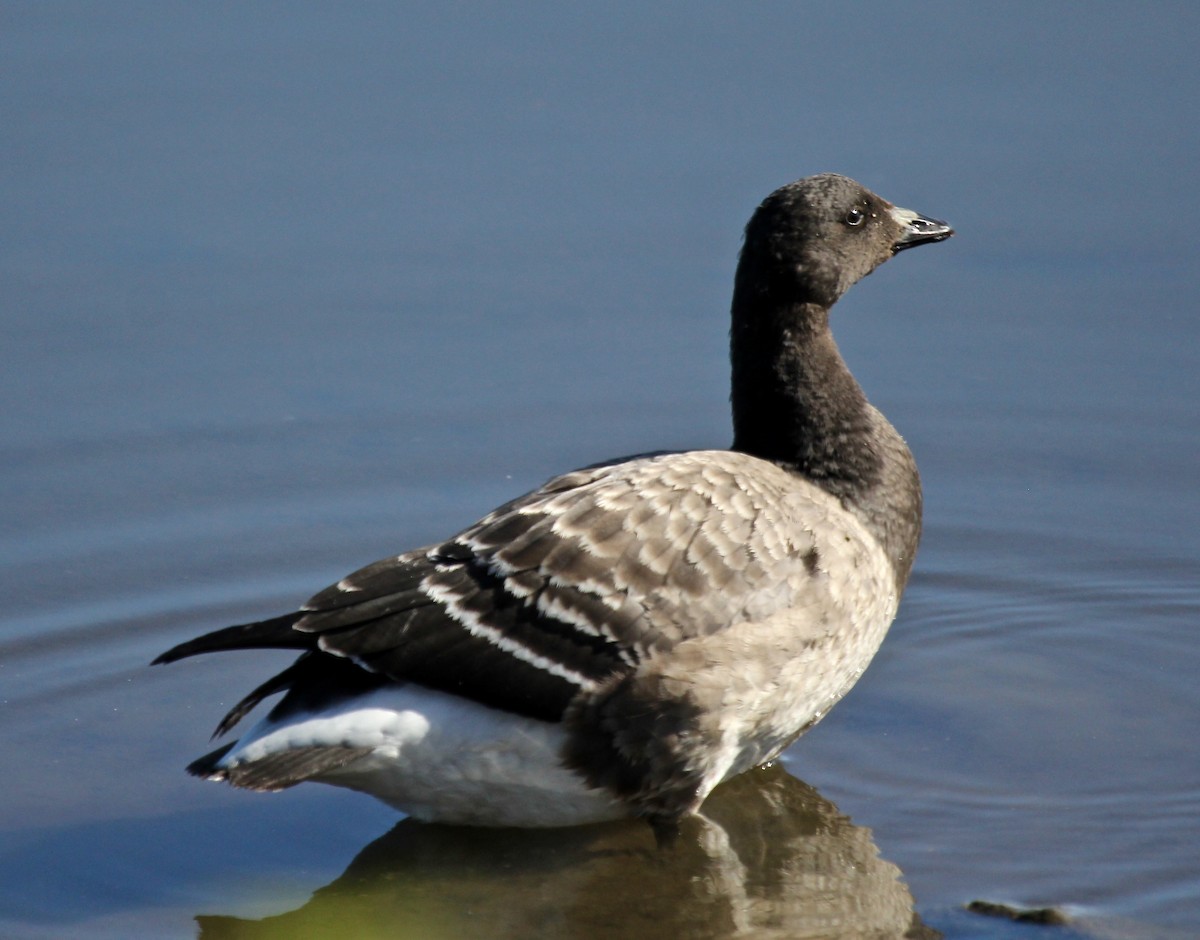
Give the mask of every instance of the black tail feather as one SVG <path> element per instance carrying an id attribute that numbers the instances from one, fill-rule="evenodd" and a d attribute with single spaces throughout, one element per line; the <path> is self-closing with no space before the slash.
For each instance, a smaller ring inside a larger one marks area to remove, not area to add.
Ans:
<path id="1" fill-rule="evenodd" d="M 217 764 L 234 745 L 230 744 L 197 760 L 187 768 L 189 773 L 210 780 L 226 781 L 237 787 L 266 792 L 282 790 L 308 780 L 342 768 L 371 753 L 373 749 L 369 747 L 358 748 L 342 746 L 295 748 L 227 768 L 217 768 Z"/>
<path id="2" fill-rule="evenodd" d="M 238 743 L 234 741 L 219 748 L 197 759 L 187 766 L 186 770 L 189 774 L 206 779 L 225 779 L 225 772 L 217 768 L 217 763 Z"/>
<path id="3" fill-rule="evenodd" d="M 316 637 L 302 634 L 292 629 L 303 613 L 295 612 L 267 620 L 224 628 L 182 643 L 165 652 L 152 661 L 154 665 L 173 662 L 183 658 L 205 653 L 246 649 L 283 649 L 304 650 L 316 648 Z"/>
<path id="4" fill-rule="evenodd" d="M 278 692 L 288 690 L 294 681 L 308 672 L 311 665 L 308 661 L 312 654 L 306 653 L 285 670 L 267 680 L 247 695 L 229 711 L 218 725 L 212 735 L 214 739 L 226 733 L 233 727 L 250 711 L 266 698 Z"/>

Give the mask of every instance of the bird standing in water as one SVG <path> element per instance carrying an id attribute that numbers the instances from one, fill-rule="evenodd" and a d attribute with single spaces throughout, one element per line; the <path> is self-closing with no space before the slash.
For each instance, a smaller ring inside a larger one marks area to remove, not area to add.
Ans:
<path id="1" fill-rule="evenodd" d="M 770 760 L 825 715 L 863 673 L 893 620 L 913 562 L 921 527 L 921 492 L 915 461 L 900 435 L 870 403 L 842 360 L 830 330 L 830 309 L 848 288 L 898 251 L 951 237 L 949 225 L 894 206 L 847 177 L 825 173 L 784 186 L 767 197 L 749 221 L 735 279 L 731 333 L 733 441 L 730 449 L 645 455 L 567 473 L 516 499 L 446 541 L 375 562 L 319 593 L 293 614 L 210 633 L 170 649 L 156 663 L 217 651 L 275 647 L 300 651 L 297 661 L 247 695 L 217 727 L 224 734 L 269 695 L 285 693 L 264 719 L 240 739 L 193 762 L 190 773 L 250 789 L 272 791 L 310 780 L 361 790 L 423 821 L 496 826 L 564 826 L 636 815 L 667 832 L 721 781 Z"/>

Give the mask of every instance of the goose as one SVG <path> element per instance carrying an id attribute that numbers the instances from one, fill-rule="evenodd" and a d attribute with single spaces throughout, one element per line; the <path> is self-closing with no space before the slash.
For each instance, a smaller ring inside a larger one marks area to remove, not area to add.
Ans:
<path id="1" fill-rule="evenodd" d="M 284 695 L 248 733 L 191 763 L 190 774 L 251 790 L 274 791 L 310 780 L 362 791 L 421 821 L 478 826 L 555 827 L 636 816 L 669 833 L 725 779 L 770 761 L 829 712 L 863 674 L 897 613 L 921 532 L 921 488 L 915 460 L 901 436 L 866 397 L 841 357 L 830 328 L 830 309 L 851 286 L 901 250 L 950 238 L 950 225 L 895 206 L 848 177 L 821 173 L 778 188 L 759 205 L 747 224 L 734 280 L 731 333 L 733 441 L 729 449 L 645 454 L 568 472 L 501 506 L 443 542 L 388 557 L 356 571 L 284 616 L 222 629 L 179 644 L 154 660 L 157 665 L 212 651 L 294 649 L 299 658 L 235 704 L 215 730 L 222 736 L 268 696 Z"/>

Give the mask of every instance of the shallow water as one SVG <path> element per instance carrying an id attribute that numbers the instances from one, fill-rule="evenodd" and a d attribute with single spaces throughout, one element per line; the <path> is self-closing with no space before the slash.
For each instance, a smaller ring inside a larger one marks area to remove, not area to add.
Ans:
<path id="1" fill-rule="evenodd" d="M 1197 189 L 1196 11 L 1091 6 L 1086 23 L 1035 4 L 996 8 L 862 6 L 849 14 L 789 6 L 668 8 L 601 19 L 551 6 L 485 15 L 363 7 L 352 10 L 62 4 L 3 8 L 1 300 L 0 529 L 0 935 L 273 937 L 328 932 L 424 936 L 634 936 L 650 921 L 683 936 L 892 936 L 913 918 L 950 936 L 1035 937 L 1040 929 L 965 913 L 970 899 L 1068 907 L 1085 936 L 1175 937 L 1200 930 L 1200 754 L 1194 740 L 1200 709 L 1200 355 L 1198 239 L 1188 208 Z M 444 535 L 557 471 L 623 453 L 727 443 L 726 315 L 739 230 L 757 200 L 785 180 L 830 168 L 851 174 L 899 203 L 954 222 L 957 239 L 900 257 L 853 290 L 836 312 L 838 342 L 869 394 L 910 440 L 926 482 L 926 535 L 901 615 L 878 658 L 851 695 L 777 767 L 714 795 L 710 816 L 664 858 L 638 826 L 533 834 L 424 830 L 365 798 L 315 786 L 266 797 L 203 784 L 181 773 L 227 707 L 287 657 L 264 652 L 147 668 L 156 653 L 207 628 L 280 612 L 364 562 Z"/>

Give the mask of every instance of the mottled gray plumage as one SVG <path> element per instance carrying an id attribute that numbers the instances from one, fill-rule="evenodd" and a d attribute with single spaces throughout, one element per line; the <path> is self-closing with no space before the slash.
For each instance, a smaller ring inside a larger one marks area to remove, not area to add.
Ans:
<path id="1" fill-rule="evenodd" d="M 225 648 L 280 647 L 305 651 L 295 665 L 246 696 L 218 727 L 223 733 L 267 695 L 287 692 L 249 743 L 342 700 L 409 683 L 563 730 L 559 761 L 608 803 L 663 824 L 694 810 L 719 781 L 769 759 L 825 714 L 858 678 L 883 639 L 909 574 L 920 533 L 921 495 L 915 463 L 901 437 L 869 402 L 845 366 L 829 331 L 829 309 L 847 288 L 902 248 L 950 237 L 950 227 L 895 207 L 844 176 L 823 175 L 785 186 L 766 199 L 748 224 L 734 290 L 731 337 L 734 437 L 733 449 L 649 455 L 568 473 L 494 511 L 447 542 L 373 563 L 319 594 L 294 615 L 211 633 L 166 652 L 158 662 Z M 223 748 L 191 765 L 192 772 L 256 789 L 274 789 L 312 778 L 369 790 L 405 809 L 419 803 L 426 817 L 503 824 L 527 819 L 528 813 L 444 811 L 404 792 L 403 778 L 375 787 L 368 772 L 388 754 L 351 732 L 322 744 L 288 742 L 289 750 Z"/>

